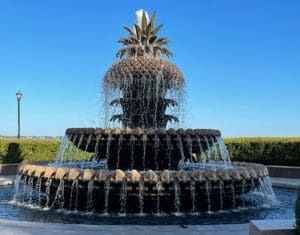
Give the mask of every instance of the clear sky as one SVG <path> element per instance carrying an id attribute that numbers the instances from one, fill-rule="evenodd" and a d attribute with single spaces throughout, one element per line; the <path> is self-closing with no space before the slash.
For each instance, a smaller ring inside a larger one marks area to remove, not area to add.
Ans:
<path id="1" fill-rule="evenodd" d="M 135 11 L 142 8 L 151 13 L 157 11 L 157 23 L 165 23 L 159 35 L 169 37 L 171 42 L 168 47 L 174 54 L 172 60 L 182 71 L 186 80 L 186 116 L 183 128 L 211 128 L 220 129 L 225 137 L 240 136 L 300 136 L 300 1 L 264 0 L 244 0 L 181 1 L 167 0 L 162 1 L 124 0 L 96 1 L 55 0 L 31 1 L 2 0 L 0 4 L 0 135 L 17 135 L 17 105 L 15 93 L 20 89 L 23 94 L 22 105 L 21 135 L 62 135 L 67 127 L 94 127 L 100 125 L 100 97 L 102 77 L 112 63 L 116 61 L 115 53 L 120 46 L 117 41 L 120 37 L 127 36 L 127 32 L 122 28 L 123 24 L 132 25 L 135 20 Z"/>

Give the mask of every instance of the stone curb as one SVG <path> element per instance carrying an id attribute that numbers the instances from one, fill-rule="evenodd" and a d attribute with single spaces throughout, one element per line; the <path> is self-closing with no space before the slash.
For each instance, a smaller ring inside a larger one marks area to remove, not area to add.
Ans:
<path id="1" fill-rule="evenodd" d="M 269 165 L 267 166 L 269 173 L 269 175 L 272 177 L 292 178 L 300 179 L 300 167 L 288 166 L 281 166 Z"/>
<path id="2" fill-rule="evenodd" d="M 294 229 L 295 220 L 291 219 L 276 219 L 272 220 L 251 220 L 249 224 L 249 235 L 291 235 L 295 234 L 295 227 Z"/>
<path id="3" fill-rule="evenodd" d="M 9 175 L 3 176 L 0 175 L 0 186 L 12 185 L 14 184 L 15 178 L 17 176 L 13 175 Z"/>
<path id="4" fill-rule="evenodd" d="M 12 175 L 16 174 L 17 170 L 17 169 L 19 165 L 18 163 L 13 163 L 11 164 L 0 164 L 0 175 Z"/>

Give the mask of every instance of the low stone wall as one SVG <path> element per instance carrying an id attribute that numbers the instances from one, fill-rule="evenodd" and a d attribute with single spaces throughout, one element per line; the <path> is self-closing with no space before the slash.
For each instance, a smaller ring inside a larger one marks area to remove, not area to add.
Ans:
<path id="1" fill-rule="evenodd" d="M 279 166 L 269 165 L 267 166 L 269 173 L 269 175 L 272 177 L 291 178 L 295 178 L 300 179 L 300 167 L 281 166 Z"/>
<path id="2" fill-rule="evenodd" d="M 17 171 L 17 168 L 19 164 L 17 163 L 15 164 L 0 164 L 0 175 L 15 175 Z"/>

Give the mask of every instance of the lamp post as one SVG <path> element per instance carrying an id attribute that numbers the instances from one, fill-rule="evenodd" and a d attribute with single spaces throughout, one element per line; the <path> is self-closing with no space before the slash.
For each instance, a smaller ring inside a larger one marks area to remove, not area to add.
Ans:
<path id="1" fill-rule="evenodd" d="M 22 94 L 19 89 L 19 93 L 18 91 L 16 94 L 18 105 L 18 139 L 20 139 L 20 103 L 22 96 Z"/>

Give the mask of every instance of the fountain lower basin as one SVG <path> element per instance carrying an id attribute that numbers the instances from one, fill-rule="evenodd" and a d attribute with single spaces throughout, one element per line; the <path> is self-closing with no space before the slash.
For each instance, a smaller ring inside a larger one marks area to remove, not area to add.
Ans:
<path id="1" fill-rule="evenodd" d="M 223 210 L 221 209 L 232 208 L 237 206 L 239 196 L 253 190 L 268 179 L 268 172 L 265 166 L 258 164 L 236 162 L 229 169 L 205 169 L 207 170 L 187 169 L 154 171 L 152 170 L 143 171 L 131 170 L 125 171 L 118 169 L 114 170 L 102 169 L 87 169 L 60 167 L 56 167 L 52 165 L 27 164 L 23 164 L 18 168 L 19 180 L 20 185 L 27 185 L 31 188 L 25 200 L 34 200 L 42 207 L 47 207 L 72 210 L 96 210 L 105 213 L 116 212 L 125 213 L 193 212 Z M 21 195 L 18 200 L 24 200 Z"/>

